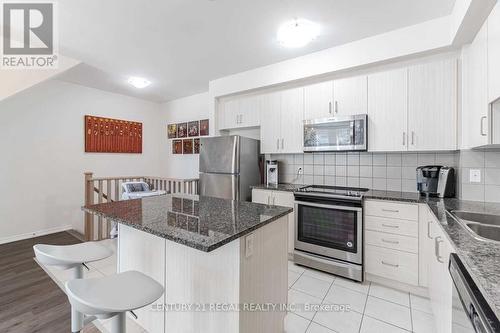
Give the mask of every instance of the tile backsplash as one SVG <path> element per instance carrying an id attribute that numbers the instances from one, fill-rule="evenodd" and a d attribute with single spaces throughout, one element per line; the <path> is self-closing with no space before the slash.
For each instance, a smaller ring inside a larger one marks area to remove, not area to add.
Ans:
<path id="1" fill-rule="evenodd" d="M 500 202 L 500 152 L 486 151 L 479 151 L 468 150 L 460 152 L 460 164 L 461 168 L 459 173 L 461 186 L 461 199 L 467 200 L 491 202 Z M 470 182 L 470 170 L 480 170 L 480 182 Z"/>
<path id="2" fill-rule="evenodd" d="M 384 153 L 350 152 L 348 153 L 320 153 L 308 154 L 272 155 L 271 158 L 280 161 L 280 182 L 306 184 L 314 184 L 359 187 L 381 190 L 416 192 L 416 167 L 420 165 L 441 164 L 456 167 L 458 166 L 458 156 L 457 152 L 435 153 Z M 303 175 L 297 175 L 300 167 L 303 171 Z"/>
<path id="3" fill-rule="evenodd" d="M 280 161 L 279 181 L 283 183 L 333 185 L 339 186 L 362 187 L 379 190 L 416 192 L 416 166 L 436 164 L 451 166 L 456 169 L 457 177 L 457 196 L 465 200 L 493 202 L 500 202 L 500 152 L 490 152 L 465 150 L 453 152 L 419 153 L 408 152 L 396 153 L 370 153 L 366 152 L 295 154 L 274 154 L 269 157 Z M 470 169 L 479 169 L 481 174 L 481 181 L 477 183 L 469 182 Z M 300 167 L 303 171 L 301 176 L 297 173 Z"/>

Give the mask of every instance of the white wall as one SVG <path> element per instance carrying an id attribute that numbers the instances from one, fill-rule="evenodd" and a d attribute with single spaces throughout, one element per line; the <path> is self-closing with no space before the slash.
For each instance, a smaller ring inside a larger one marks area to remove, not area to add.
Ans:
<path id="1" fill-rule="evenodd" d="M 83 214 L 81 210 L 84 188 L 83 175 L 84 171 L 93 171 L 96 176 L 111 176 L 149 174 L 157 176 L 160 172 L 158 140 L 163 134 L 158 122 L 159 104 L 59 81 L 51 80 L 40 84 L 0 103 L 0 114 L 2 118 L 2 130 L 0 134 L 0 149 L 2 156 L 0 167 L 0 243 L 32 234 L 52 231 L 71 227 L 82 232 L 83 226 Z M 84 153 L 84 118 L 86 114 L 95 115 L 142 122 L 144 127 L 143 154 L 106 154 Z"/>
<path id="2" fill-rule="evenodd" d="M 161 149 L 160 158 L 163 176 L 173 178 L 198 178 L 199 168 L 199 155 L 176 155 L 172 154 L 172 140 L 167 138 L 167 124 L 206 119 L 208 118 L 208 93 L 202 93 L 161 104 L 161 124 L 163 133 L 161 137 Z M 211 132 L 213 127 L 211 123 Z"/>

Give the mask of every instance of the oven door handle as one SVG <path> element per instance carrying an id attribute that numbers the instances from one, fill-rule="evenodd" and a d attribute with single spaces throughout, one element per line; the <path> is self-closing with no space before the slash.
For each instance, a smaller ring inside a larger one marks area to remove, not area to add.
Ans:
<path id="1" fill-rule="evenodd" d="M 362 207 L 351 207 L 347 206 L 335 205 L 321 204 L 308 202 L 300 201 L 295 201 L 295 205 L 299 205 L 306 206 L 322 208 L 335 209 L 343 210 L 356 211 L 362 211 Z"/>

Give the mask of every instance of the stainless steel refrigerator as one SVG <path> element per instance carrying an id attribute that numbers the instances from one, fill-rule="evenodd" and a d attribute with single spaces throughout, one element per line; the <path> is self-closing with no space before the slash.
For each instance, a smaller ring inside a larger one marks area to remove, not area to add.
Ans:
<path id="1" fill-rule="evenodd" d="M 200 180 L 200 195 L 224 198 L 236 200 L 247 201 L 251 201 L 251 190 L 250 186 L 260 184 L 261 180 L 259 163 L 260 155 L 260 141 L 235 135 L 205 138 L 200 139 L 200 158 L 199 162 Z"/>

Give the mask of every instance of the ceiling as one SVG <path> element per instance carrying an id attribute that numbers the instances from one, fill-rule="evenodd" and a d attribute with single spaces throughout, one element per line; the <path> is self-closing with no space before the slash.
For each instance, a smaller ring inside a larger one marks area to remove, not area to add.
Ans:
<path id="1" fill-rule="evenodd" d="M 61 75 L 58 79 L 110 91 L 134 96 L 158 102 L 162 102 L 208 90 L 208 81 L 221 77 L 288 59 L 450 14 L 456 0 L 248 0 L 65 0 L 59 2 L 59 27 L 60 53 L 81 60 L 83 64 Z M 296 17 L 304 18 L 321 24 L 321 35 L 306 47 L 299 49 L 285 49 L 276 42 L 276 32 L 280 24 Z M 125 81 L 130 75 L 146 77 L 153 82 L 151 86 L 141 90 L 129 86 Z"/>

